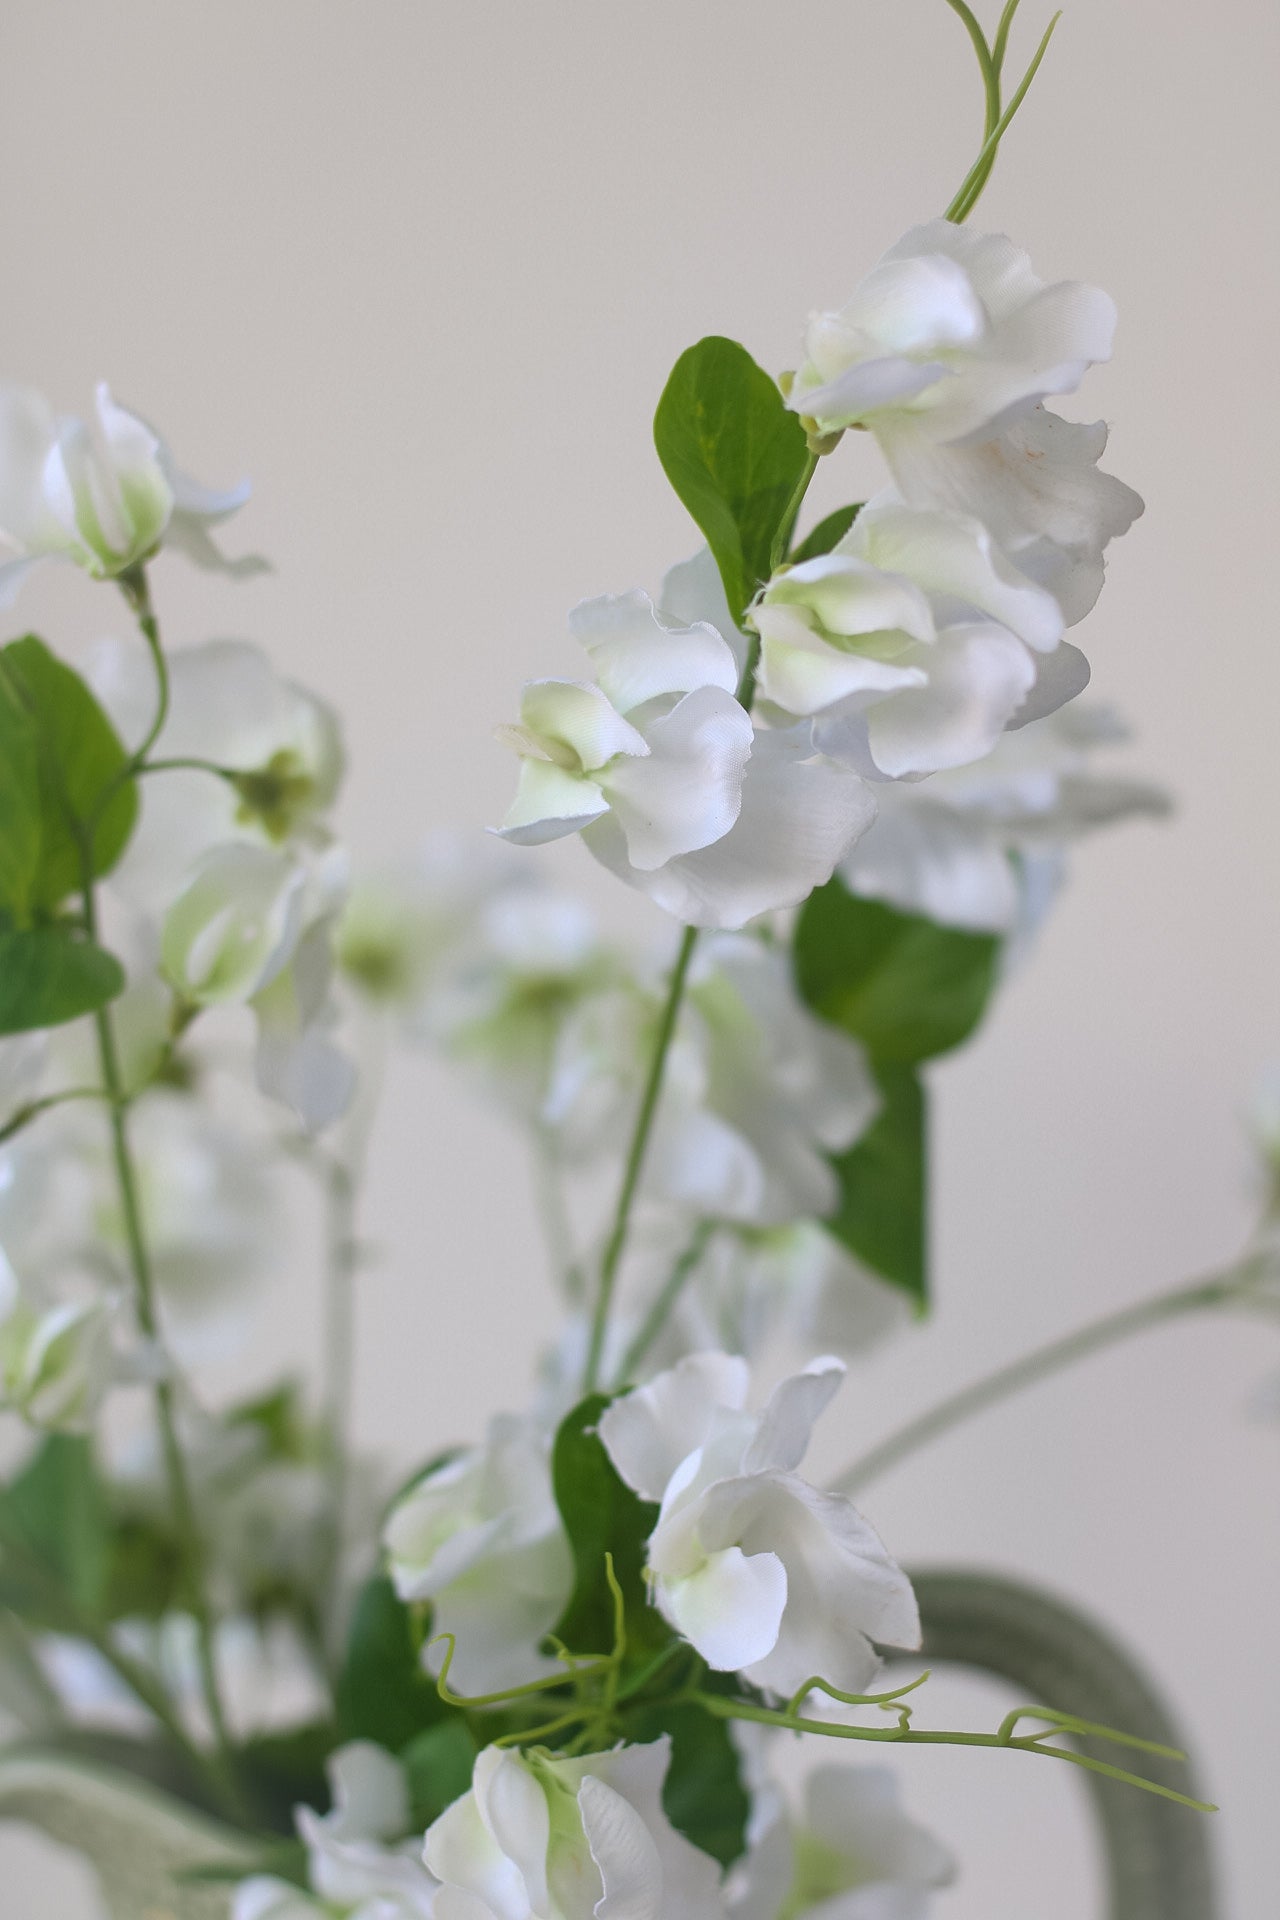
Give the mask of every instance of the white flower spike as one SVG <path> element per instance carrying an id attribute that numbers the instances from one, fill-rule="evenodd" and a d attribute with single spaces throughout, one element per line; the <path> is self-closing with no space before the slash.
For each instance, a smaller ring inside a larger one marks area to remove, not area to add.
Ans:
<path id="1" fill-rule="evenodd" d="M 751 1683 L 785 1699 L 817 1673 L 845 1692 L 864 1692 L 882 1664 L 872 1642 L 907 1648 L 919 1646 L 919 1618 L 910 1582 L 848 1499 L 818 1491 L 797 1474 L 813 1424 L 844 1378 L 843 1362 L 825 1358 L 780 1384 L 759 1416 L 745 1412 L 750 1373 L 744 1361 L 714 1352 L 693 1356 L 612 1404 L 600 1420 L 599 1434 L 619 1475 L 644 1499 L 660 1502 L 659 1520 L 648 1545 L 648 1567 L 659 1609 L 714 1669 L 741 1672 Z"/>

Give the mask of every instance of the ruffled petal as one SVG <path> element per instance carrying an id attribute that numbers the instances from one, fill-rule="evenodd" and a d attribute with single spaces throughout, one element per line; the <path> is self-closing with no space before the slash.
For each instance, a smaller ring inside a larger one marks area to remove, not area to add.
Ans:
<path id="1" fill-rule="evenodd" d="M 1033 657 L 1018 639 L 999 626 L 973 625 L 948 629 L 929 653 L 929 685 L 892 695 L 867 709 L 866 722 L 870 752 L 878 769 L 892 778 L 961 766 L 989 754 L 1036 680 Z"/>
<path id="2" fill-rule="evenodd" d="M 738 668 L 730 648 L 715 626 L 704 622 L 686 627 L 673 627 L 660 620 L 650 597 L 639 590 L 617 596 L 605 596 L 581 603 L 570 615 L 570 630 L 591 657 L 601 688 L 618 711 L 625 715 L 654 698 L 712 686 L 732 694 L 737 684 Z"/>
<path id="3" fill-rule="evenodd" d="M 659 1596 L 664 1613 L 709 1665 L 717 1671 L 739 1671 L 765 1659 L 776 1644 L 788 1596 L 787 1573 L 775 1553 L 763 1550 L 748 1556 L 735 1546 L 711 1554 L 697 1574 L 661 1582 Z"/>
<path id="4" fill-rule="evenodd" d="M 744 772 L 752 750 L 753 731 L 749 716 L 735 698 L 718 687 L 703 686 L 683 697 L 670 713 L 646 724 L 647 759 L 619 759 L 599 774 L 600 782 L 626 843 L 628 858 L 640 871 L 651 871 L 677 856 L 703 848 L 724 837 L 739 815 Z"/>

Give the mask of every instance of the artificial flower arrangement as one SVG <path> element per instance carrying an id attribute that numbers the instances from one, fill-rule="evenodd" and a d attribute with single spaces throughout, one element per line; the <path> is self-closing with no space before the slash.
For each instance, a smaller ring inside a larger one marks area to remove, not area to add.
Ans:
<path id="1" fill-rule="evenodd" d="M 569 618 L 581 676 L 533 681 L 504 735 L 520 762 L 514 801 L 494 840 L 437 845 L 414 871 L 351 878 L 329 822 L 343 767 L 335 716 L 244 642 L 169 647 L 153 604 L 150 563 L 168 549 L 236 575 L 211 533 L 245 501 L 186 480 L 153 430 L 100 387 L 90 422 L 59 418 L 31 391 L 0 389 L 0 590 L 11 605 L 30 567 L 60 557 L 123 594 L 138 634 L 101 645 L 81 673 L 33 634 L 0 648 L 0 1403 L 29 1435 L 0 1493 L 0 1703 L 14 1730 L 0 1757 L 0 1810 L 35 1819 L 96 1861 L 112 1916 L 214 1920 L 673 1920 L 919 1920 L 954 1869 L 948 1850 L 908 1817 L 881 1748 L 954 1742 L 1083 1768 L 1107 1837 L 1113 1913 L 1133 1920 L 1204 1920 L 1214 1909 L 1203 1813 L 1166 1709 L 1109 1636 L 1033 1588 L 965 1574 L 908 1577 L 852 1500 L 875 1473 L 973 1408 L 1146 1323 L 1215 1305 L 1275 1306 L 1274 1194 L 1253 1247 L 1222 1273 L 1094 1325 L 944 1403 L 823 1488 L 802 1471 L 810 1434 L 859 1353 L 926 1306 L 927 1062 L 967 1039 L 1050 905 L 1069 841 L 1107 823 L 1164 808 L 1160 794 L 1097 765 L 1123 728 L 1082 696 L 1090 669 L 1067 635 L 1099 596 L 1106 548 L 1142 511 L 1137 495 L 1099 467 L 1107 432 L 1049 409 L 1111 353 L 1115 309 L 1095 287 L 1041 280 L 1019 246 L 965 225 L 1050 37 L 1005 101 L 1011 0 L 990 43 L 962 0 L 949 0 L 976 48 L 987 103 L 983 147 L 948 209 L 894 245 L 839 311 L 810 316 L 799 369 L 776 380 L 730 339 L 707 338 L 680 357 L 656 410 L 657 456 L 706 543 L 660 586 L 585 602 Z M 529 1133 L 566 1310 L 525 1406 L 389 1482 L 347 1436 L 359 1187 L 381 1050 L 391 1035 L 431 1046 L 483 1083 Z M 296 1386 L 212 1411 L 192 1383 L 203 1337 L 252 1280 L 274 1203 L 271 1147 L 317 1176 L 327 1225 L 326 1376 L 318 1408 Z M 597 861 L 682 927 L 673 953 L 639 956 L 602 938 L 584 905 L 541 880 L 531 846 L 576 833 Z M 968 1661 L 1029 1690 L 997 1729 L 926 1730 L 912 1720 L 929 1659 Z M 870 433 L 885 459 L 884 491 L 806 525 L 809 482 L 852 431 Z M 829 1743 L 797 1798 L 778 1781 L 777 1754 L 800 1733 Z"/>

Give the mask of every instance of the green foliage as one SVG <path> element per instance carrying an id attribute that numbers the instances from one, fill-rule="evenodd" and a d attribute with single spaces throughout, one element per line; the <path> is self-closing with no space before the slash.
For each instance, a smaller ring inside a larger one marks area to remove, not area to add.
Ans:
<path id="1" fill-rule="evenodd" d="M 668 479 L 704 535 L 719 567 L 731 611 L 738 620 L 769 573 L 771 551 L 790 512 L 809 458 L 804 432 L 775 383 L 739 344 L 712 335 L 687 350 L 677 362 L 658 405 L 654 423 L 655 446 Z"/>
<path id="2" fill-rule="evenodd" d="M 0 931 L 0 1036 L 60 1025 L 105 1005 L 123 990 L 126 977 L 117 959 L 92 941 L 78 937 L 69 927 L 47 926 Z"/>
<path id="3" fill-rule="evenodd" d="M 789 555 L 790 563 L 795 564 L 827 554 L 835 548 L 851 527 L 861 509 L 861 502 L 836 509 L 820 521 Z"/>
<path id="4" fill-rule="evenodd" d="M 477 1750 L 476 1741 L 463 1718 L 458 1715 L 441 1721 L 418 1735 L 403 1748 L 399 1756 L 408 1778 L 411 1806 L 411 1828 L 420 1832 L 469 1789 Z"/>
<path id="5" fill-rule="evenodd" d="M 860 1041 L 866 1049 L 881 1090 L 883 1108 L 870 1130 L 848 1151 L 832 1159 L 840 1182 L 840 1206 L 824 1225 L 864 1263 L 923 1307 L 928 1295 L 928 1232 L 927 1094 L 917 1070 L 920 1063 L 960 1045 L 977 1027 L 995 983 L 1000 944 L 997 936 L 960 931 L 852 894 L 837 879 L 814 892 L 800 913 L 794 936 L 794 965 L 799 992 L 814 1011 Z"/>
<path id="6" fill-rule="evenodd" d="M 609 1395 L 592 1394 L 566 1415 L 558 1430 L 553 1452 L 553 1480 L 557 1505 L 570 1540 L 576 1575 L 573 1594 L 554 1632 L 573 1653 L 608 1653 L 614 1645 L 614 1603 L 606 1580 L 605 1555 L 612 1554 L 615 1575 L 625 1597 L 628 1656 L 648 1657 L 671 1637 L 670 1629 L 645 1598 L 644 1568 L 645 1544 L 656 1523 L 657 1507 L 641 1500 L 621 1481 L 597 1433 L 596 1424 L 609 1403 Z"/>
<path id="7" fill-rule="evenodd" d="M 261 1823 L 270 1830 L 292 1837 L 294 1828 L 293 1811 L 300 1804 L 318 1808 L 328 1805 L 329 1791 L 324 1765 L 336 1743 L 332 1724 L 317 1722 L 300 1727 L 254 1736 L 237 1751 L 238 1772 Z"/>
<path id="8" fill-rule="evenodd" d="M 101 1608 L 104 1619 L 139 1618 L 158 1618 L 184 1600 L 182 1551 L 173 1533 L 153 1521 L 135 1514 L 112 1518 L 110 1562 Z"/>
<path id="9" fill-rule="evenodd" d="M 627 1731 L 630 1738 L 644 1742 L 668 1731 L 672 1740 L 671 1759 L 663 1790 L 663 1807 L 671 1823 L 691 1841 L 727 1867 L 743 1854 L 750 1803 L 743 1781 L 740 1757 L 731 1737 L 728 1722 L 716 1719 L 695 1703 L 686 1703 L 651 1709 L 648 1715 L 637 1715 Z"/>
<path id="10" fill-rule="evenodd" d="M 861 1041 L 876 1061 L 915 1063 L 950 1050 L 970 1036 L 980 1019 L 994 984 L 1000 944 L 998 937 L 945 927 L 878 902 L 855 897 L 836 879 L 814 892 L 802 910 L 796 928 L 794 949 L 797 984 L 804 999 L 816 1012 Z"/>
<path id="11" fill-rule="evenodd" d="M 883 1104 L 871 1128 L 846 1152 L 832 1161 L 840 1180 L 841 1196 L 838 1211 L 824 1222 L 826 1229 L 871 1269 L 907 1293 L 921 1307 L 927 1300 L 928 1205 L 927 1170 L 928 1117 L 927 1092 L 915 1067 L 887 1062 L 875 1066 Z"/>
<path id="12" fill-rule="evenodd" d="M 408 1608 L 399 1600 L 389 1579 L 379 1574 L 367 1582 L 358 1598 L 349 1633 L 345 1660 L 335 1688 L 339 1740 L 370 1739 L 395 1752 L 405 1747 L 424 1729 L 447 1715 L 434 1683 L 421 1664 L 418 1643 Z"/>
<path id="13" fill-rule="evenodd" d="M 7 678 L 0 678 L 0 903 L 19 924 L 26 924 L 30 917 L 40 860 L 41 828 L 37 734 L 34 721 L 21 701 L 16 688 Z"/>
<path id="14" fill-rule="evenodd" d="M 32 722 L 36 748 L 35 790 L 28 788 L 22 838 L 32 832 L 31 813 L 35 814 L 40 853 L 25 905 L 0 900 L 21 918 L 31 909 L 50 911 L 82 886 L 86 876 L 96 878 L 109 871 L 124 850 L 136 820 L 138 801 L 135 781 L 123 777 L 129 760 L 108 718 L 83 680 L 32 634 L 0 650 L 0 676 L 11 704 L 18 704 Z"/>
<path id="15" fill-rule="evenodd" d="M 98 1618 L 109 1587 L 111 1516 L 87 1438 L 59 1434 L 48 1437 L 12 1482 L 0 1492 L 0 1603 L 23 1617 L 56 1628 L 67 1624 L 59 1593 L 66 1594 L 73 1607 Z"/>

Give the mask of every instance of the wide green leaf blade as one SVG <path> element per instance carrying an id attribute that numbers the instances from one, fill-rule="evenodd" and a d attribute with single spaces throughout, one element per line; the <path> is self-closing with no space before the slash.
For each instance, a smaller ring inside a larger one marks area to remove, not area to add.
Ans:
<path id="1" fill-rule="evenodd" d="M 846 1152 L 832 1158 L 840 1184 L 840 1202 L 836 1213 L 823 1222 L 824 1227 L 868 1267 L 923 1306 L 928 1295 L 927 1168 L 927 1093 L 914 1066 L 883 1062 L 875 1067 L 884 1105 L 869 1130 Z"/>
<path id="2" fill-rule="evenodd" d="M 877 1061 L 912 1063 L 936 1056 L 962 1043 L 978 1024 L 995 982 L 1000 943 L 998 937 L 946 927 L 879 902 L 855 897 L 836 879 L 811 894 L 798 919 L 794 941 L 795 974 L 801 995 L 816 1012 L 862 1042 Z"/>
<path id="3" fill-rule="evenodd" d="M 776 384 L 738 343 L 712 335 L 687 350 L 676 363 L 659 403 L 654 422 L 655 445 L 668 479 L 706 538 L 719 567 L 731 611 L 739 619 L 770 570 L 770 552 L 786 518 L 808 459 L 807 442 L 797 416 L 789 411 Z"/>
<path id="4" fill-rule="evenodd" d="M 645 1545 L 656 1523 L 657 1507 L 641 1500 L 621 1481 L 595 1429 L 610 1399 L 606 1394 L 592 1394 L 566 1415 L 557 1433 L 553 1456 L 553 1480 L 557 1504 L 571 1543 L 576 1573 L 574 1592 L 554 1632 L 573 1653 L 608 1653 L 614 1645 L 614 1606 L 606 1575 L 606 1554 L 611 1555 L 615 1574 L 625 1596 L 628 1655 L 649 1654 L 671 1638 L 670 1628 L 647 1603 L 644 1579 Z"/>
<path id="5" fill-rule="evenodd" d="M 861 509 L 862 503 L 855 503 L 837 509 L 823 518 L 793 550 L 789 556 L 790 562 L 795 564 L 827 554 L 835 548 L 851 527 Z"/>
<path id="6" fill-rule="evenodd" d="M 139 807 L 135 781 L 120 778 L 128 757 L 111 723 L 84 680 L 31 634 L 0 651 L 0 675 L 34 720 L 39 736 L 42 841 L 40 867 L 33 894 L 33 905 L 51 910 L 82 886 L 85 875 L 77 823 L 83 831 L 94 822 L 86 853 L 90 878 L 106 874 L 120 857 L 132 832 Z"/>
<path id="7" fill-rule="evenodd" d="M 56 926 L 0 931 L 0 1036 L 56 1026 L 104 1006 L 124 989 L 126 975 L 115 957 L 91 941 L 79 938 L 66 928 Z"/>
<path id="8" fill-rule="evenodd" d="M 41 809 L 36 728 L 12 684 L 0 677 L 0 907 L 22 925 L 28 920 L 41 854 Z"/>
<path id="9" fill-rule="evenodd" d="M 369 1739 L 395 1751 L 407 1745 L 420 1731 L 444 1717 L 447 1711 L 430 1676 L 422 1667 L 407 1607 L 398 1598 L 389 1579 L 376 1575 L 366 1583 L 357 1601 L 349 1632 L 345 1661 L 336 1686 L 337 1727 L 342 1740 Z"/>
<path id="10" fill-rule="evenodd" d="M 477 1750 L 476 1740 L 462 1715 L 455 1715 L 421 1732 L 401 1750 L 399 1757 L 408 1779 L 411 1803 L 411 1825 L 414 1831 L 423 1830 L 470 1787 Z"/>
<path id="11" fill-rule="evenodd" d="M 105 1491 L 94 1464 L 90 1442 L 82 1436 L 50 1435 L 7 1488 L 0 1489 L 0 1604 L 25 1617 L 61 1624 L 56 1592 L 65 1592 L 73 1606 L 95 1617 L 100 1615 L 109 1577 L 111 1520 Z"/>

